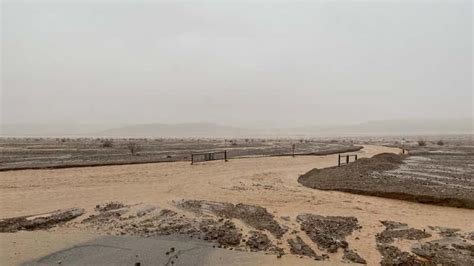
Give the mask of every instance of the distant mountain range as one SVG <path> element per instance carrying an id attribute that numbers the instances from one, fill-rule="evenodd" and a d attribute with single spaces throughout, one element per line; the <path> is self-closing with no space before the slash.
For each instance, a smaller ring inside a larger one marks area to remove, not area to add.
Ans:
<path id="1" fill-rule="evenodd" d="M 116 128 L 103 131 L 99 133 L 100 135 L 111 136 L 148 136 L 171 137 L 207 137 L 240 136 L 243 132 L 238 128 L 209 123 L 183 123 L 181 124 L 149 124 L 133 125 Z"/>
<path id="2" fill-rule="evenodd" d="M 129 125 L 112 127 L 103 125 L 37 125 L 31 124 L 23 125 L 1 125 L 0 136 L 83 136 L 118 137 L 236 137 L 291 136 L 320 136 L 343 135 L 371 135 L 404 134 L 408 135 L 421 134 L 474 134 L 473 119 L 412 119 L 410 120 L 399 120 L 371 121 L 359 124 L 334 126 L 313 126 L 293 128 L 263 128 L 258 129 L 233 127 L 210 123 L 197 123 L 163 124 L 156 123 L 150 124 Z"/>

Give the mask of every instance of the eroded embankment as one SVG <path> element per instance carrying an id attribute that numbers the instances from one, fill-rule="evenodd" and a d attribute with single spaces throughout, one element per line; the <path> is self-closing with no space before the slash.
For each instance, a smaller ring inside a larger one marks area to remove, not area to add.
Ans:
<path id="1" fill-rule="evenodd" d="M 298 182 L 307 187 L 324 190 L 333 190 L 365 195 L 384 197 L 446 206 L 467 208 L 474 209 L 474 191 L 470 184 L 471 180 L 466 178 L 464 186 L 456 183 L 460 180 L 456 180 L 448 175 L 444 175 L 442 182 L 436 179 L 440 176 L 429 175 L 423 172 L 423 169 L 419 169 L 418 172 L 403 170 L 406 160 L 410 157 L 387 153 L 376 155 L 371 158 L 364 158 L 343 167 L 333 167 L 322 169 L 314 169 L 299 177 Z M 419 178 L 418 175 L 424 175 L 424 178 Z"/>

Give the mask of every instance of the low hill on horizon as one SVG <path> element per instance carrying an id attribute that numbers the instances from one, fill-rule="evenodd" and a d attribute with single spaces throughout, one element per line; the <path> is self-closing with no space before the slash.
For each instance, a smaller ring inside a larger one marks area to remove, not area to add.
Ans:
<path id="1" fill-rule="evenodd" d="M 110 136 L 139 136 L 180 137 L 214 137 L 237 136 L 241 135 L 241 128 L 226 126 L 210 123 L 191 123 L 169 124 L 154 123 L 152 124 L 143 124 L 126 126 L 107 130 L 100 132 L 99 135 Z"/>
<path id="2" fill-rule="evenodd" d="M 365 135 L 412 135 L 435 134 L 474 134 L 473 119 L 415 119 L 399 120 L 369 121 L 361 124 L 327 126 L 321 125 L 292 128 L 282 128 L 262 127 L 258 129 L 236 127 L 211 123 L 187 123 L 171 124 L 157 123 L 130 125 L 92 125 L 82 124 L 60 125 L 31 124 L 1 125 L 0 136 L 46 136 L 117 137 L 230 137 L 245 137 L 310 136 Z"/>

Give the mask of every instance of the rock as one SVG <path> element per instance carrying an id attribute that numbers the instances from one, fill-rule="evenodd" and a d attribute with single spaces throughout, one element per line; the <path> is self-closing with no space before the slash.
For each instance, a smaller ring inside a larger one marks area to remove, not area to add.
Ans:
<path id="1" fill-rule="evenodd" d="M 200 225 L 200 229 L 204 234 L 208 241 L 215 241 L 223 246 L 236 246 L 240 244 L 242 238 L 242 234 L 240 232 L 235 226 L 235 224 L 228 220 L 223 223 L 221 223 L 211 220 L 204 220 Z"/>
<path id="2" fill-rule="evenodd" d="M 416 261 L 416 257 L 411 254 L 407 252 L 403 252 L 396 247 L 391 245 L 383 244 L 378 244 L 377 247 L 382 256 L 382 258 L 381 265 L 385 266 L 402 265 L 419 265 L 421 264 Z"/>
<path id="3" fill-rule="evenodd" d="M 452 237 L 457 235 L 457 231 L 458 232 L 461 230 L 456 228 L 451 228 L 436 226 L 429 226 L 430 229 L 439 233 L 441 236 L 446 237 Z"/>
<path id="4" fill-rule="evenodd" d="M 251 251 L 267 251 L 271 253 L 280 254 L 284 254 L 283 249 L 280 248 L 272 244 L 271 240 L 269 239 L 267 235 L 261 232 L 255 231 L 251 231 L 250 233 L 251 235 L 247 241 L 245 245 L 249 247 Z"/>
<path id="5" fill-rule="evenodd" d="M 344 250 L 344 252 L 343 259 L 356 263 L 363 264 L 367 264 L 366 260 L 362 258 L 359 254 L 352 250 Z"/>
<path id="6" fill-rule="evenodd" d="M 416 240 L 431 237 L 431 235 L 423 230 L 416 229 L 408 227 L 408 224 L 402 223 L 391 221 L 380 221 L 386 228 L 385 230 L 375 236 L 378 243 L 392 243 L 395 238 L 401 239 Z"/>
<path id="7" fill-rule="evenodd" d="M 265 251 L 269 249 L 272 245 L 272 244 L 270 240 L 266 234 L 256 231 L 251 231 L 250 233 L 251 235 L 246 243 L 246 244 L 250 249 L 252 251 Z"/>
<path id="8" fill-rule="evenodd" d="M 315 251 L 308 245 L 298 236 L 297 236 L 293 239 L 288 239 L 288 243 L 290 246 L 290 252 L 293 254 L 306 256 L 314 258 L 316 260 L 322 260 L 325 258 L 322 256 L 317 255 Z"/>
<path id="9" fill-rule="evenodd" d="M 105 212 L 107 211 L 120 209 L 126 207 L 123 203 L 117 202 L 111 202 L 107 203 L 102 206 L 97 204 L 95 210 L 99 212 Z"/>
<path id="10" fill-rule="evenodd" d="M 197 213 L 211 212 L 215 215 L 231 219 L 238 219 L 259 230 L 266 230 L 273 234 L 277 238 L 281 238 L 288 229 L 282 226 L 275 220 L 273 215 L 264 208 L 260 206 L 244 204 L 240 203 L 235 205 L 227 203 L 199 200 L 186 200 L 177 203 L 177 206 L 183 209 Z"/>
<path id="11" fill-rule="evenodd" d="M 474 265 L 474 243 L 465 241 L 459 237 L 448 237 L 438 240 L 430 241 L 422 244 L 418 243 L 414 244 L 411 249 L 413 253 L 425 259 L 432 264 L 441 265 Z"/>
<path id="12" fill-rule="evenodd" d="M 328 252 L 335 253 L 339 247 L 345 248 L 349 245 L 345 240 L 346 236 L 350 235 L 355 230 L 360 229 L 357 218 L 353 217 L 333 216 L 323 216 L 311 214 L 302 214 L 297 216 L 297 221 L 301 224 L 301 228 L 309 237 L 313 241 L 320 247 L 326 249 Z"/>
<path id="13" fill-rule="evenodd" d="M 473 232 L 469 232 L 464 234 L 465 235 L 460 236 L 462 237 L 469 240 L 474 240 L 474 230 Z"/>
<path id="14" fill-rule="evenodd" d="M 330 253 L 336 253 L 338 249 L 338 246 L 334 244 L 333 244 L 328 247 L 330 248 L 327 248 L 327 251 Z"/>
<path id="15" fill-rule="evenodd" d="M 136 215 L 137 217 L 141 217 L 155 210 L 156 208 L 156 206 L 151 205 L 147 205 L 142 207 L 137 210 Z"/>

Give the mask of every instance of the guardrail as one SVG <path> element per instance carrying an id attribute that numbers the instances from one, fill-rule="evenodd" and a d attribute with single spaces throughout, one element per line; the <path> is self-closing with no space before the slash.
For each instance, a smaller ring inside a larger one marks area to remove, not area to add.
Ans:
<path id="1" fill-rule="evenodd" d="M 341 165 L 346 165 L 350 163 L 350 158 L 353 157 L 354 157 L 354 161 L 357 161 L 358 157 L 357 154 L 352 155 L 350 154 L 344 155 L 338 154 L 338 167 L 343 166 Z M 344 161 L 343 157 L 344 158 L 346 159 Z M 343 160 L 341 161 L 342 158 Z"/>
<path id="2" fill-rule="evenodd" d="M 191 156 L 191 164 L 193 164 L 196 162 L 200 162 L 218 160 L 223 160 L 226 162 L 228 161 L 227 154 L 227 150 L 223 150 L 225 151 L 208 152 L 204 153 L 192 153 Z M 221 158 L 219 157 L 220 155 L 221 157 Z"/>

